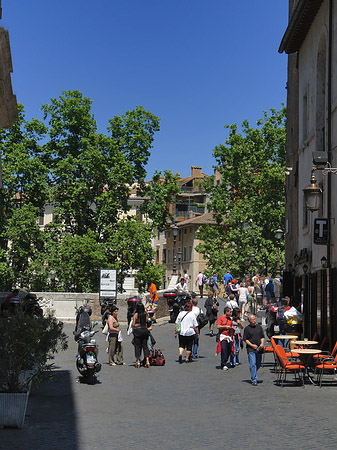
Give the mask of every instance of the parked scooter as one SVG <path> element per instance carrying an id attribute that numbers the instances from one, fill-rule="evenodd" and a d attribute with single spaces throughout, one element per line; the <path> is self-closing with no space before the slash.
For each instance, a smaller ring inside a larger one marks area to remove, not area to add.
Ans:
<path id="1" fill-rule="evenodd" d="M 115 304 L 116 306 L 116 300 L 115 300 L 112 298 L 104 298 L 100 300 L 101 310 L 102 322 L 102 326 L 104 327 L 106 323 L 109 316 L 112 312 L 112 308 Z"/>
<path id="2" fill-rule="evenodd" d="M 38 318 L 43 316 L 43 310 L 39 303 L 37 296 L 34 294 L 28 293 L 23 300 L 22 305 L 22 307 L 23 311 L 31 316 Z"/>
<path id="3" fill-rule="evenodd" d="M 98 348 L 96 341 L 93 337 L 98 331 L 94 331 L 93 327 L 99 323 L 95 321 L 92 327 L 90 317 L 92 313 L 92 310 L 87 301 L 85 304 L 79 308 L 75 307 L 76 311 L 76 327 L 74 333 L 75 340 L 78 344 L 78 353 L 76 357 L 76 366 L 79 372 L 89 384 L 95 384 L 96 375 L 101 369 L 101 364 L 99 363 L 97 358 L 98 354 Z"/>
<path id="4" fill-rule="evenodd" d="M 127 323 L 130 324 L 130 322 L 133 316 L 136 311 L 137 305 L 138 304 L 142 302 L 142 299 L 139 297 L 135 296 L 127 299 Z"/>
<path id="5" fill-rule="evenodd" d="M 175 323 L 176 320 L 179 313 L 179 312 L 183 310 L 185 305 L 188 301 L 191 301 L 191 294 L 178 295 L 176 291 L 172 290 L 173 291 L 167 291 L 163 293 L 164 298 L 166 298 L 168 306 L 170 317 L 170 323 Z"/>

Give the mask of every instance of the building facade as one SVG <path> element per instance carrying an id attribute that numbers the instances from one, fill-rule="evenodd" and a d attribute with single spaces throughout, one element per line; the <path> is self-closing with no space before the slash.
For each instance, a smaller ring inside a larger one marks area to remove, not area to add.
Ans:
<path id="1" fill-rule="evenodd" d="M 156 255 L 156 262 L 162 264 L 166 269 L 165 283 L 164 288 L 168 288 L 172 281 L 177 279 L 177 276 L 186 270 L 191 280 L 190 289 L 194 289 L 194 282 L 199 271 L 205 272 L 206 263 L 202 256 L 195 249 L 200 242 L 198 235 L 198 228 L 214 222 L 212 215 L 208 212 L 207 207 L 208 197 L 203 186 L 205 180 L 207 175 L 202 172 L 202 167 L 198 166 L 191 166 L 191 174 L 189 177 L 179 178 L 178 183 L 181 191 L 176 197 L 175 201 L 170 207 L 170 211 L 174 219 L 176 228 L 176 237 L 172 227 L 164 232 L 158 232 L 154 238 L 153 245 Z"/>
<path id="2" fill-rule="evenodd" d="M 0 28 L 0 129 L 10 128 L 18 118 L 18 111 L 16 97 L 13 93 L 11 81 L 11 73 L 13 72 L 12 61 L 8 31 L 1 27 Z M 3 185 L 2 178 L 2 174 L 1 151 L 0 154 L 0 190 Z M 1 0 L 0 1 L 0 20 L 2 17 Z"/>
<path id="3" fill-rule="evenodd" d="M 284 275 L 284 294 L 292 295 L 295 304 L 301 304 L 305 319 L 305 336 L 312 337 L 316 331 L 321 337 L 328 336 L 330 347 L 337 339 L 336 315 L 337 311 L 337 205 L 337 176 L 331 168 L 337 167 L 337 5 L 333 0 L 289 0 L 289 23 L 282 40 L 279 51 L 288 53 L 287 144 L 286 221 L 286 265 Z M 314 194 L 319 202 L 309 212 L 305 194 L 309 193 L 311 199 Z"/>

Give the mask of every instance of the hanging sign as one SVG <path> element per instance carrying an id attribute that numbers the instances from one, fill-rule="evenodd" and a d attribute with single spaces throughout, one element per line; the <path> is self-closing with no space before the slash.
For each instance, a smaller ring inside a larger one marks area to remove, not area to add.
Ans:
<path id="1" fill-rule="evenodd" d="M 314 243 L 318 245 L 327 245 L 328 243 L 329 229 L 329 223 L 328 219 L 324 218 L 318 218 L 320 219 L 315 219 L 314 224 Z"/>

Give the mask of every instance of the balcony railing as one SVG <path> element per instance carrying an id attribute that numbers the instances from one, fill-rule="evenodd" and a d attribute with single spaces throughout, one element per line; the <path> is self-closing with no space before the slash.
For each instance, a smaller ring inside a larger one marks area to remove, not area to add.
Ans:
<path id="1" fill-rule="evenodd" d="M 196 187 L 190 186 L 182 186 L 181 189 L 182 192 L 185 193 L 204 193 L 205 191 L 203 187 L 201 186 L 194 186 Z"/>

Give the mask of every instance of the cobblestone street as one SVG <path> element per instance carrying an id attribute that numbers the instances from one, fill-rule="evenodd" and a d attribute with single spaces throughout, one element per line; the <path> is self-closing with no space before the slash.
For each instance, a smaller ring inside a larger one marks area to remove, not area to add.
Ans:
<path id="1" fill-rule="evenodd" d="M 177 361 L 177 342 L 173 335 L 174 325 L 164 322 L 154 326 L 153 334 L 157 342 L 156 348 L 163 348 L 167 363 L 163 368 L 157 367 L 135 369 L 133 347 L 123 327 L 125 366 L 110 367 L 106 364 L 105 337 L 100 333 L 96 334 L 100 347 L 99 361 L 103 363 L 102 371 L 98 375 L 98 381 L 93 387 L 80 382 L 75 366 L 76 345 L 72 336 L 73 325 L 67 324 L 65 328 L 70 335 L 68 351 L 58 355 L 55 361 L 55 379 L 30 393 L 25 428 L 21 430 L 5 429 L 1 431 L 0 450 L 89 450 L 110 448 L 119 449 L 169 449 L 192 448 L 197 449 L 242 448 L 281 449 L 288 447 L 303 449 L 334 448 L 337 436 L 336 427 L 337 385 L 320 388 L 310 385 L 303 387 L 290 384 L 282 388 L 274 385 L 275 376 L 272 372 L 272 355 L 266 355 L 266 366 L 259 371 L 259 384 L 254 388 L 250 383 L 246 350 L 241 351 L 241 365 L 226 372 L 219 370 L 221 356 L 215 357 L 216 343 L 214 338 L 209 337 L 207 328 L 202 330 L 200 342 L 200 359 L 192 363 L 179 365 Z"/>

